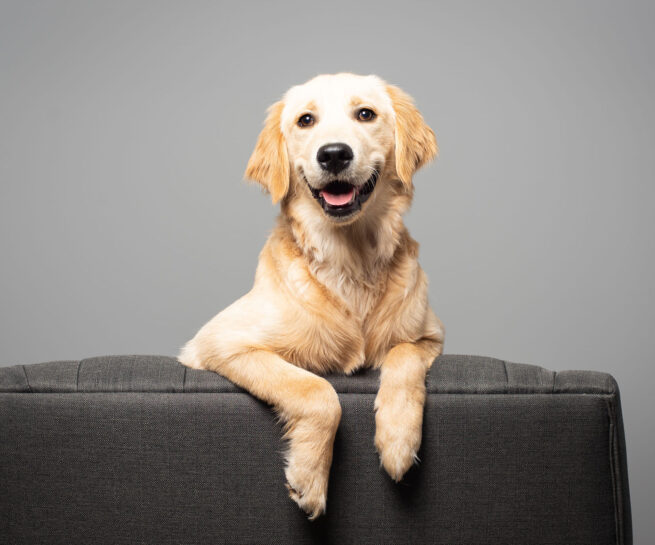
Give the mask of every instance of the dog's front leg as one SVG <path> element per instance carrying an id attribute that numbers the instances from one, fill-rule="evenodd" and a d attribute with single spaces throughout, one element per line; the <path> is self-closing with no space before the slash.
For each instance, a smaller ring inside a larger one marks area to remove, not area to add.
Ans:
<path id="1" fill-rule="evenodd" d="M 441 343 L 431 339 L 422 339 L 415 343 L 401 343 L 393 347 L 382 361 L 379 390 L 375 401 L 376 421 L 375 445 L 380 456 L 380 463 L 395 481 L 400 481 L 412 464 L 418 460 L 417 453 L 421 443 L 423 415 L 426 392 L 425 380 L 427 371 L 435 358 L 441 351 Z"/>
<path id="2" fill-rule="evenodd" d="M 285 437 L 289 442 L 285 472 L 289 496 L 313 519 L 325 512 L 329 473 L 332 460 L 334 438 L 341 418 L 341 409 L 337 393 L 327 380 L 289 363 L 274 353 L 266 350 L 258 349 L 241 353 L 226 360 L 218 360 L 198 354 L 203 368 L 217 372 L 248 391 L 256 397 L 272 405 L 284 423 Z M 188 364 L 183 356 L 180 361 Z"/>

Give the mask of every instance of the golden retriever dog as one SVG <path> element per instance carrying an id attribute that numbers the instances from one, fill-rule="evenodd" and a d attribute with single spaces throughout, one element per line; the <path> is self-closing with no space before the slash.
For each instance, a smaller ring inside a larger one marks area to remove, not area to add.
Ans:
<path id="1" fill-rule="evenodd" d="M 428 279 L 418 263 L 418 243 L 411 238 L 401 218 L 412 202 L 414 172 L 437 154 L 436 138 L 407 94 L 377 77 L 342 73 L 319 76 L 288 91 L 282 100 L 272 105 L 244 175 L 262 185 L 281 208 L 276 224 L 260 254 L 253 289 L 206 323 L 181 351 L 178 360 L 188 367 L 215 371 L 273 407 L 283 423 L 288 446 L 285 471 L 290 497 L 313 519 L 325 511 L 333 444 L 342 413 L 337 393 L 322 374 L 338 372 L 349 374 L 363 367 L 380 368 L 380 386 L 375 402 L 376 446 L 383 468 L 397 482 L 416 461 L 421 440 L 426 372 L 442 350 L 444 335 L 443 325 L 428 305 Z"/>

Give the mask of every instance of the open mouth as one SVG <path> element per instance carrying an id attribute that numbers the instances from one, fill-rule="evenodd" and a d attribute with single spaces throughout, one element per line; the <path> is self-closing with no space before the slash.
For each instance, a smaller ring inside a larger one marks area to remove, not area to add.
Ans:
<path id="1" fill-rule="evenodd" d="M 356 186 L 347 181 L 336 180 L 331 182 L 321 189 L 314 188 L 305 180 L 313 196 L 319 203 L 327 215 L 337 218 L 344 218 L 349 216 L 360 210 L 362 205 L 370 196 L 377 182 L 379 174 L 375 169 L 372 175 L 363 186 Z"/>

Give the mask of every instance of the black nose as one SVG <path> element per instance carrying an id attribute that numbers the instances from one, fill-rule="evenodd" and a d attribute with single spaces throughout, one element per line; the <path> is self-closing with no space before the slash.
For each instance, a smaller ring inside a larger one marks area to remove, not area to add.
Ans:
<path id="1" fill-rule="evenodd" d="M 354 158 L 352 149 L 346 143 L 332 143 L 321 146 L 317 153 L 317 160 L 323 169 L 335 174 L 336 174 L 348 167 L 349 163 Z"/>

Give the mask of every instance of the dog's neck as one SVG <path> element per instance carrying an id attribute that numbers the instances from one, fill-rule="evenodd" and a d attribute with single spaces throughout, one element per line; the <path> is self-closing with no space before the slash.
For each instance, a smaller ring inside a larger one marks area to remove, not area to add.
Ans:
<path id="1" fill-rule="evenodd" d="M 388 271 L 395 254 L 408 235 L 401 217 L 409 205 L 412 196 L 396 197 L 392 199 L 381 197 L 370 203 L 366 213 L 354 222 L 343 226 L 333 224 L 315 210 L 314 203 L 307 201 L 296 201 L 293 207 L 284 208 L 279 220 L 292 236 L 295 243 L 306 259 L 310 271 L 317 280 L 348 303 L 356 313 L 364 317 L 384 290 Z"/>

